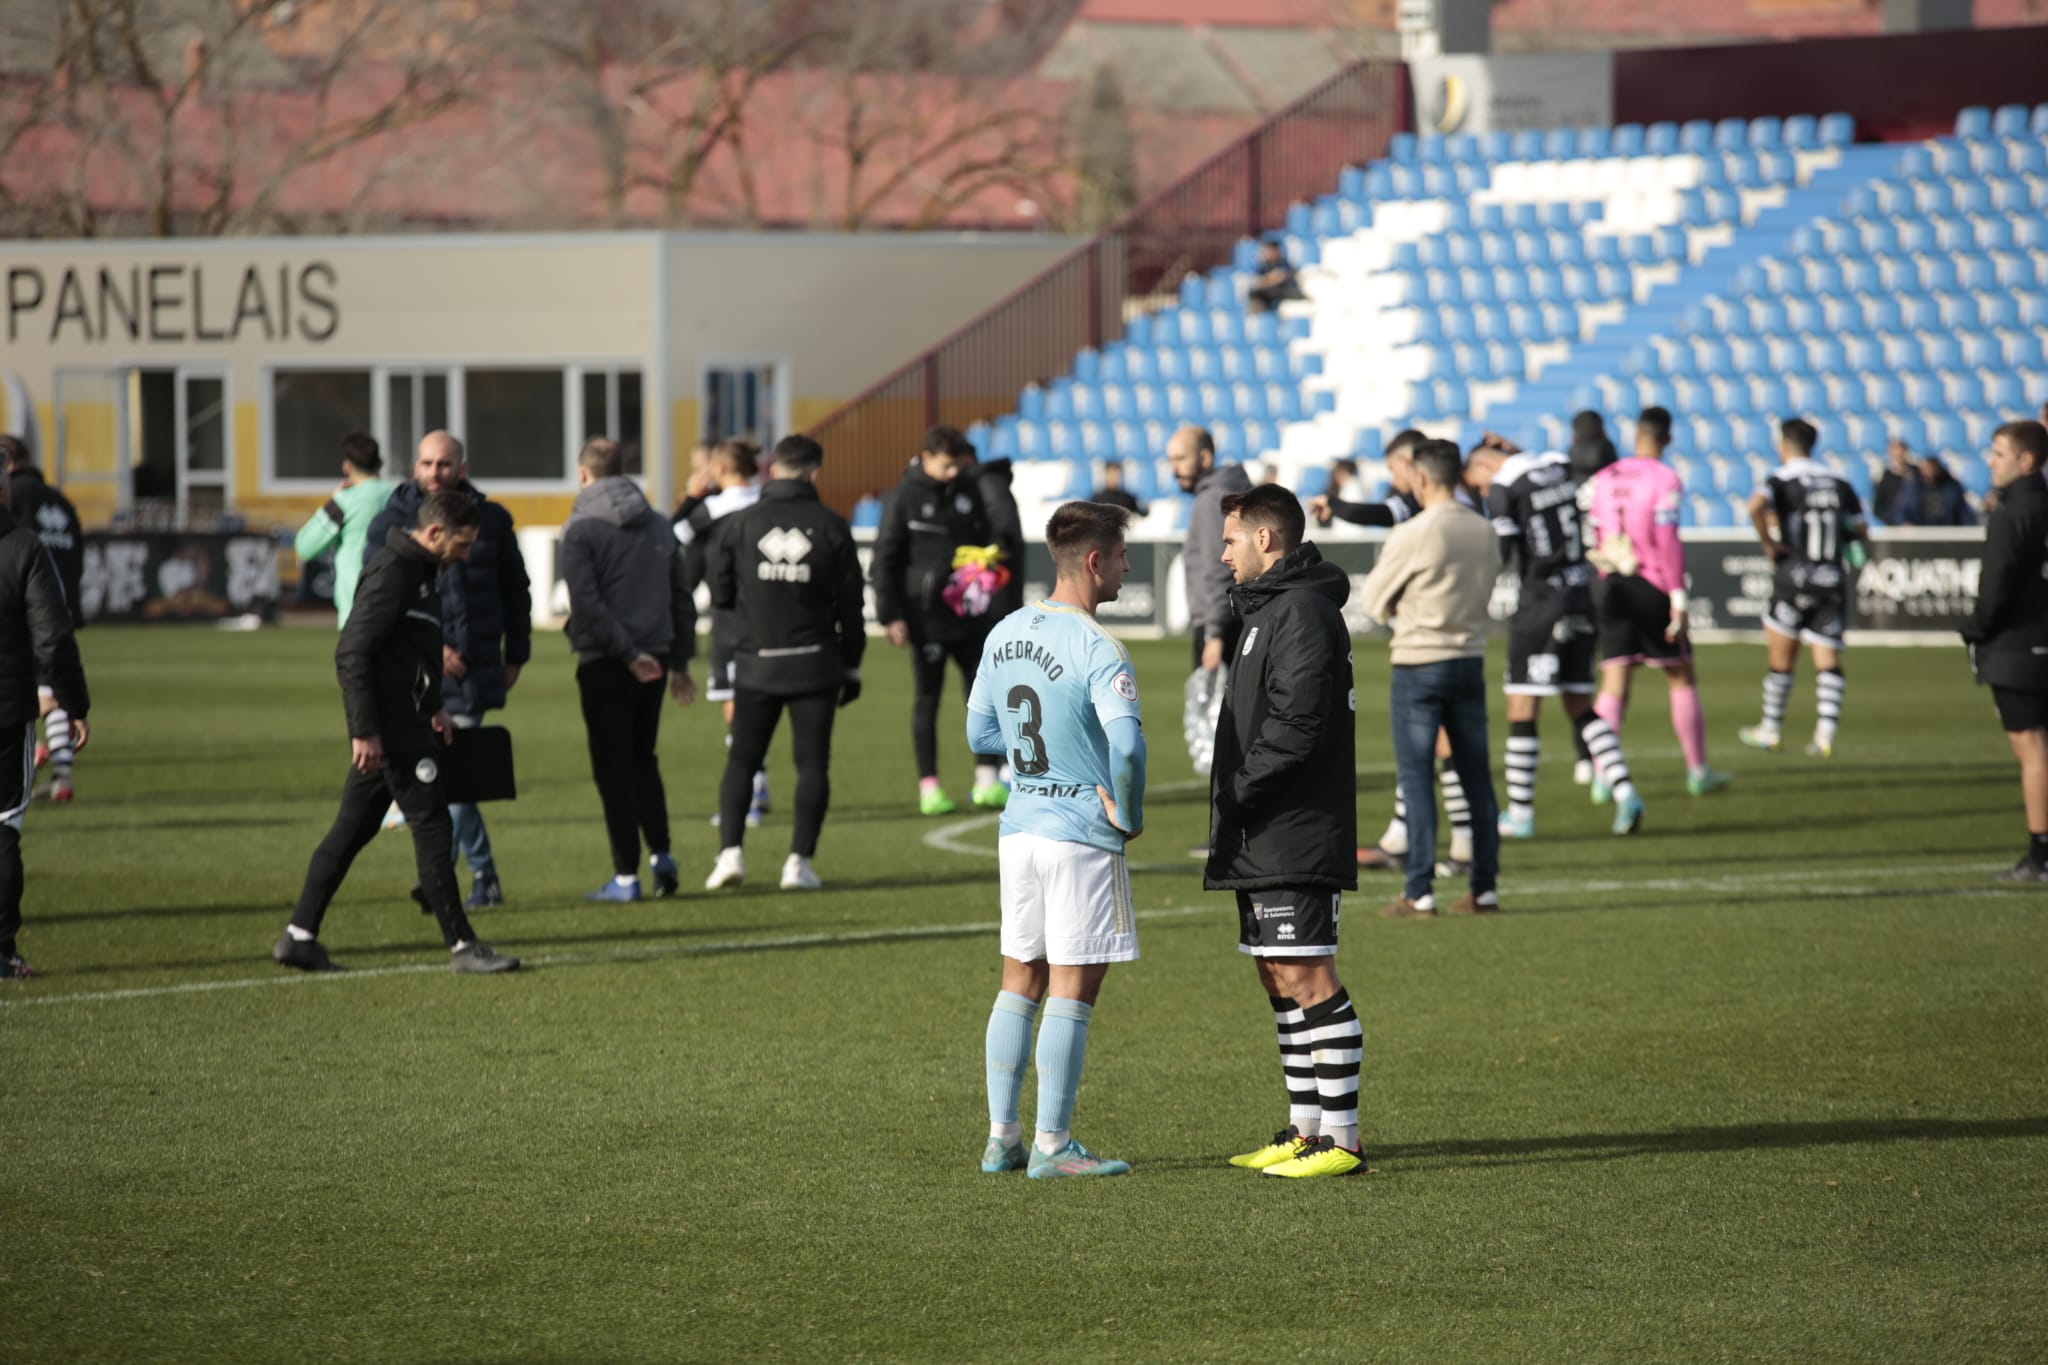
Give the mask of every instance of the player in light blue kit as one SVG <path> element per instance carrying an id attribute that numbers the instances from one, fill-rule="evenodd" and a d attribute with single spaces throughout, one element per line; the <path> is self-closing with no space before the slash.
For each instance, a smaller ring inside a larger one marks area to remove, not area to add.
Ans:
<path id="1" fill-rule="evenodd" d="M 1124 845 L 1142 831 L 1145 754 L 1135 677 L 1127 650 L 1094 619 L 1098 604 L 1116 599 L 1129 567 L 1125 543 L 1128 512 L 1103 504 L 1070 502 L 1055 510 L 1045 529 L 1058 580 L 1051 596 L 1012 613 L 991 631 L 968 703 L 967 730 L 974 753 L 1007 752 L 1014 780 L 1000 829 L 1003 978 L 985 1033 L 990 1135 L 980 1169 L 992 1174 L 1027 1166 L 1017 1108 L 1036 1014 L 1046 1002 L 1035 1053 L 1039 1076 L 1036 1137 L 1028 1158 L 1028 1176 L 1039 1179 L 1126 1174 L 1128 1163 L 1095 1155 L 1071 1137 L 1069 1127 L 1084 1061 L 1087 1024 L 1109 963 L 1135 960 L 1138 951 Z"/>

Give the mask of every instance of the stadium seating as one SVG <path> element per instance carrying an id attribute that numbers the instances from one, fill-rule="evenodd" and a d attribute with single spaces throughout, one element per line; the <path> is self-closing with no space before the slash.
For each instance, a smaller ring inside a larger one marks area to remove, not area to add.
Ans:
<path id="1" fill-rule="evenodd" d="M 1463 442 L 1490 428 L 1533 448 L 1562 446 L 1573 411 L 1600 410 L 1624 447 L 1637 409 L 1658 402 L 1675 411 L 1693 521 L 1732 526 L 1773 454 L 1776 420 L 1801 414 L 1821 425 L 1824 449 L 1860 489 L 1873 484 L 1890 437 L 1941 455 L 1975 493 L 1988 432 L 2048 397 L 2048 107 L 1962 110 L 1953 136 L 1918 144 L 1857 145 L 1846 115 L 1396 138 L 1386 160 L 1342 171 L 1334 194 L 1290 208 L 1281 240 L 1308 297 L 1271 314 L 1243 303 L 1258 244 L 1243 241 L 1231 266 L 1184 279 L 1172 302 L 1132 321 L 1124 339 L 1078 356 L 1072 374 L 1021 394 L 1017 410 L 969 433 L 993 457 L 1059 462 L 1071 473 L 1018 481 L 1027 514 L 1093 487 L 1101 461 L 1121 459 L 1140 498 L 1160 498 L 1144 529 L 1174 530 L 1180 500 L 1157 461 L 1174 426 L 1197 421 L 1214 432 L 1222 459 L 1259 462 L 1306 496 L 1320 490 L 1331 461 L 1350 455 L 1371 484 L 1384 436 L 1408 424 Z"/>

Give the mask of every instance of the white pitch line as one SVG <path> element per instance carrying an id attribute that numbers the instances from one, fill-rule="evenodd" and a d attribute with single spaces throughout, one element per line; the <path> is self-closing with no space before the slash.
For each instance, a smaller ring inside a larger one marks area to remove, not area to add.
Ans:
<path id="1" fill-rule="evenodd" d="M 916 926 L 835 933 L 818 933 L 700 943 L 658 944 L 593 953 L 526 955 L 522 963 L 537 966 L 592 964 L 650 958 L 710 956 L 811 947 L 846 946 L 881 941 L 959 938 L 997 934 L 1001 928 L 997 922 Z M 0 998 L 0 1008 L 111 1002 L 264 987 L 338 984 L 392 976 L 449 971 L 441 963 L 412 963 L 331 973 L 281 972 L 265 976 L 59 995 Z M 1222 905 L 1170 907 L 1136 912 L 1140 920 L 1167 920 L 1222 912 Z"/>

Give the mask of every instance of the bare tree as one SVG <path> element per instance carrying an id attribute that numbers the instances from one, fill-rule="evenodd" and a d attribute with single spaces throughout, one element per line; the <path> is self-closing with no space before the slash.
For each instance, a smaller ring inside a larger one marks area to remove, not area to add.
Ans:
<path id="1" fill-rule="evenodd" d="M 42 219 L 59 229 L 86 236 L 111 224 L 157 236 L 228 233 L 291 225 L 306 210 L 289 202 L 304 173 L 439 116 L 459 102 L 464 24 L 441 0 L 47 0 L 33 33 L 41 60 L 36 87 L 0 131 L 0 151 L 9 157 L 4 178 L 17 198 L 33 198 Z"/>

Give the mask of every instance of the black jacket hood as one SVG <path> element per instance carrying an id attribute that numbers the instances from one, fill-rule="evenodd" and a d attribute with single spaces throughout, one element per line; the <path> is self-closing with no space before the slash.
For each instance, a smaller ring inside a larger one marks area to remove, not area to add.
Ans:
<path id="1" fill-rule="evenodd" d="M 1319 593 L 1341 609 L 1348 600 L 1351 589 L 1350 576 L 1340 568 L 1326 562 L 1313 542 L 1305 542 L 1256 579 L 1233 587 L 1230 596 L 1238 616 L 1247 617 L 1262 609 L 1282 592 L 1305 591 Z"/>

